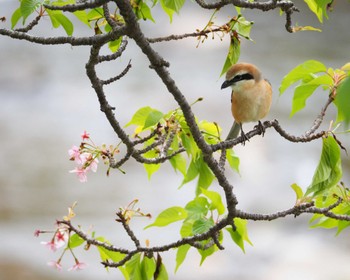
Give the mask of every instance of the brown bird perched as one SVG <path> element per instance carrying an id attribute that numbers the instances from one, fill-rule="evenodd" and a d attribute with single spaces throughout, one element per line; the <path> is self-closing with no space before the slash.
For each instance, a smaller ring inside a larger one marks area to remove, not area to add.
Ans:
<path id="1" fill-rule="evenodd" d="M 237 137 L 240 131 L 243 138 L 243 144 L 248 139 L 243 130 L 242 125 L 243 123 L 252 122 L 257 122 L 263 133 L 264 133 L 264 128 L 260 121 L 263 118 L 267 115 L 270 109 L 272 98 L 272 88 L 270 83 L 265 79 L 263 79 L 260 70 L 255 65 L 247 63 L 236 63 L 226 72 L 226 81 L 222 84 L 221 89 L 232 87 L 231 102 L 231 108 L 232 114 L 235 120 L 226 139 L 227 140 L 232 139 Z"/>

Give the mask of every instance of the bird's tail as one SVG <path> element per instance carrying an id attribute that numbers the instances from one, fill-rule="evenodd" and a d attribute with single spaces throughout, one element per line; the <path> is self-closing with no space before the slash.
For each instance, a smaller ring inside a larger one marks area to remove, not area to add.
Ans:
<path id="1" fill-rule="evenodd" d="M 227 137 L 226 136 L 226 140 L 228 140 L 236 138 L 239 134 L 240 130 L 240 126 L 239 123 L 235 122 L 234 122 Z"/>

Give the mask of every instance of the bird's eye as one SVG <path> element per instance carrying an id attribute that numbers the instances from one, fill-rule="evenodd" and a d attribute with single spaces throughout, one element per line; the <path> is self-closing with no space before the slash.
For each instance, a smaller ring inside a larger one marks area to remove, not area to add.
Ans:
<path id="1" fill-rule="evenodd" d="M 249 80 L 254 79 L 253 75 L 252 75 L 249 73 L 246 73 L 237 75 L 232 79 L 231 78 L 231 83 L 233 84 L 239 81 L 245 80 Z"/>

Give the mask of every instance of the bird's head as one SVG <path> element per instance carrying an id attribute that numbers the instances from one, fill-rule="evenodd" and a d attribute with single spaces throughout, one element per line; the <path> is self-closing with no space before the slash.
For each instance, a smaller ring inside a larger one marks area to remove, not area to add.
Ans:
<path id="1" fill-rule="evenodd" d="M 221 89 L 225 88 L 230 87 L 234 90 L 239 90 L 243 87 L 244 88 L 248 87 L 253 86 L 258 82 L 261 80 L 261 73 L 259 69 L 255 66 L 253 64 L 245 63 L 236 63 L 238 64 L 234 64 L 227 72 L 226 75 L 226 79 L 224 83 L 222 84 Z"/>

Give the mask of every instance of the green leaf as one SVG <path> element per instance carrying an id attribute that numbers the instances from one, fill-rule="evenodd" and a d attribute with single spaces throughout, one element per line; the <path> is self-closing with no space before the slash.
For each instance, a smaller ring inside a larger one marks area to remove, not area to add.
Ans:
<path id="1" fill-rule="evenodd" d="M 62 26 L 66 32 L 68 36 L 71 36 L 73 33 L 74 27 L 72 23 L 62 12 L 63 11 L 56 11 L 46 10 L 51 20 L 53 28 L 57 28 L 61 26 Z"/>
<path id="2" fill-rule="evenodd" d="M 143 279 L 142 277 L 140 260 L 141 258 L 141 253 L 136 253 L 125 265 L 126 270 L 128 273 L 130 278 L 128 279 L 133 280 L 139 280 Z"/>
<path id="3" fill-rule="evenodd" d="M 193 234 L 201 234 L 206 232 L 214 225 L 214 221 L 212 219 L 208 219 L 202 218 L 203 219 L 196 220 L 193 224 L 193 229 L 192 227 Z"/>
<path id="4" fill-rule="evenodd" d="M 180 186 L 181 187 L 185 184 L 193 180 L 198 176 L 199 172 L 199 167 L 196 160 L 192 158 L 191 162 L 188 168 L 184 178 Z"/>
<path id="5" fill-rule="evenodd" d="M 188 252 L 191 247 L 189 244 L 186 244 L 179 247 L 178 247 L 176 255 L 176 263 L 175 272 L 177 271 L 180 266 L 184 261 L 186 257 Z"/>
<path id="6" fill-rule="evenodd" d="M 187 211 L 188 215 L 188 219 L 195 221 L 203 218 L 207 215 L 209 208 L 209 203 L 207 199 L 204 197 L 201 196 L 194 198 L 192 201 L 188 202 L 185 208 Z"/>
<path id="7" fill-rule="evenodd" d="M 173 16 L 173 15 L 175 11 L 174 10 L 167 7 L 166 4 L 166 0 L 160 0 L 161 6 L 165 13 L 169 16 L 170 22 L 171 24 Z"/>
<path id="8" fill-rule="evenodd" d="M 290 116 L 292 116 L 297 112 L 304 108 L 306 104 L 306 100 L 310 97 L 319 86 L 331 86 L 333 82 L 331 77 L 328 75 L 321 75 L 323 76 L 316 77 L 310 76 L 310 78 L 307 82 L 303 82 L 298 86 L 295 89 L 294 95 L 293 97 L 292 110 Z"/>
<path id="9" fill-rule="evenodd" d="M 304 0 L 304 1 L 308 6 L 311 11 L 315 14 L 320 22 L 323 23 L 323 17 L 326 17 L 328 20 L 327 9 L 327 5 L 333 1 L 331 0 Z"/>
<path id="10" fill-rule="evenodd" d="M 236 156 L 233 150 L 234 149 L 230 149 L 226 150 L 226 155 L 227 161 L 228 161 L 231 168 L 238 173 L 239 173 L 239 165 L 240 161 L 239 157 Z"/>
<path id="11" fill-rule="evenodd" d="M 338 110 L 338 114 L 337 121 L 339 121 L 344 120 L 346 125 L 349 125 L 350 121 L 350 77 L 347 77 L 340 85 L 338 88 L 335 100 L 335 104 L 336 104 Z"/>
<path id="12" fill-rule="evenodd" d="M 91 28 L 89 21 L 88 16 L 86 11 L 76 11 L 72 13 L 78 18 L 79 22 L 80 21 Z"/>
<path id="13" fill-rule="evenodd" d="M 185 148 L 188 155 L 192 155 L 193 158 L 195 158 L 198 156 L 199 150 L 192 136 L 187 134 L 188 133 L 181 133 L 180 135 L 183 146 Z M 182 129 L 184 128 L 182 127 L 181 127 Z"/>
<path id="14" fill-rule="evenodd" d="M 155 222 L 145 227 L 145 229 L 156 226 L 159 227 L 163 227 L 167 225 L 187 218 L 187 212 L 184 208 L 176 206 L 167 209 L 161 212 L 156 219 Z"/>
<path id="15" fill-rule="evenodd" d="M 149 180 L 151 179 L 152 175 L 160 169 L 161 165 L 162 164 L 143 164 L 144 167 L 147 173 L 148 179 Z"/>
<path id="16" fill-rule="evenodd" d="M 149 20 L 150 20 L 155 23 L 155 21 L 153 17 L 152 18 L 151 10 L 147 4 L 143 1 L 140 1 L 138 4 L 138 5 L 135 12 L 137 16 L 138 19 Z"/>
<path id="17" fill-rule="evenodd" d="M 162 263 L 160 267 L 159 274 L 157 278 L 155 279 L 158 280 L 168 280 L 168 274 L 166 268 L 163 263 Z"/>
<path id="18" fill-rule="evenodd" d="M 112 51 L 110 52 L 114 53 L 118 51 L 122 41 L 122 37 L 121 37 L 116 40 L 108 42 L 108 48 Z"/>
<path id="19" fill-rule="evenodd" d="M 202 188 L 201 190 L 204 195 L 210 199 L 211 203 L 209 209 L 212 210 L 217 210 L 219 215 L 222 215 L 225 211 L 225 207 L 222 201 L 220 194 L 214 191 L 207 190 Z"/>
<path id="20" fill-rule="evenodd" d="M 106 248 L 99 246 L 97 246 L 98 252 L 100 253 L 100 257 L 102 261 L 105 261 L 110 260 L 114 262 L 118 262 L 122 260 L 125 256 L 126 255 L 119 252 L 107 250 Z M 97 237 L 96 240 L 100 241 L 107 244 L 111 244 L 103 237 Z"/>
<path id="21" fill-rule="evenodd" d="M 169 160 L 171 164 L 175 171 L 179 170 L 185 178 L 186 174 L 186 168 L 187 162 L 185 158 L 180 154 L 178 154 L 174 156 Z"/>
<path id="22" fill-rule="evenodd" d="M 247 221 L 239 218 L 235 218 L 234 221 L 235 227 L 236 225 L 236 229 L 234 232 L 231 226 L 225 229 L 230 233 L 232 239 L 242 250 L 245 253 L 244 241 L 250 244 L 251 245 L 253 245 L 250 240 L 248 236 L 247 229 Z"/>
<path id="23" fill-rule="evenodd" d="M 232 36 L 231 39 L 228 54 L 225 61 L 223 68 L 221 72 L 220 77 L 227 72 L 230 67 L 237 62 L 240 55 L 240 42 L 238 38 Z"/>
<path id="24" fill-rule="evenodd" d="M 181 9 L 185 2 L 185 0 L 161 0 L 161 1 L 166 8 L 172 10 L 177 13 L 179 13 L 180 9 Z"/>
<path id="25" fill-rule="evenodd" d="M 212 183 L 215 177 L 211 170 L 201 156 L 198 161 L 199 167 L 199 176 L 196 190 L 196 194 L 199 195 L 201 192 L 201 188 L 207 189 Z"/>
<path id="26" fill-rule="evenodd" d="M 37 9 L 41 6 L 41 1 L 39 0 L 21 0 L 20 8 L 22 17 L 23 17 L 23 24 L 25 24 L 25 21 L 27 18 L 29 16 Z"/>
<path id="27" fill-rule="evenodd" d="M 144 256 L 141 262 L 141 272 L 142 278 L 140 279 L 144 280 L 153 279 L 153 276 L 156 269 L 156 264 L 154 258 L 149 258 L 146 256 Z"/>
<path id="28" fill-rule="evenodd" d="M 99 19 L 104 18 L 104 13 L 102 8 L 95 8 L 91 10 L 87 13 L 88 22 L 89 21 L 94 21 Z"/>
<path id="29" fill-rule="evenodd" d="M 240 16 L 237 21 L 237 23 L 235 26 L 236 32 L 241 36 L 249 40 L 250 40 L 250 32 L 252 27 L 254 23 L 254 22 L 246 20 L 243 16 Z"/>
<path id="30" fill-rule="evenodd" d="M 294 191 L 296 195 L 297 201 L 304 197 L 302 189 L 296 184 L 292 184 L 291 187 Z"/>
<path id="31" fill-rule="evenodd" d="M 341 160 L 340 153 L 340 148 L 337 142 L 331 135 L 327 137 L 323 138 L 323 146 L 321 156 L 319 163 L 312 180 L 311 184 L 306 191 L 305 195 L 308 195 L 312 193 L 314 197 L 319 195 L 325 192 L 338 183 L 342 176 Z"/>
<path id="32" fill-rule="evenodd" d="M 198 251 L 200 254 L 202 258 L 201 257 L 200 265 L 202 265 L 206 258 L 214 253 L 218 250 L 218 247 L 215 245 L 214 245 L 204 250 L 198 249 Z M 200 243 L 203 245 L 207 245 L 212 240 L 207 240 Z M 222 231 L 220 231 L 219 234 L 219 239 L 218 237 L 220 244 L 222 241 Z"/>
<path id="33" fill-rule="evenodd" d="M 193 234 L 192 230 L 193 226 L 194 220 L 190 218 L 187 218 L 183 223 L 181 227 L 180 232 L 181 237 L 185 237 L 192 236 Z"/>
<path id="34" fill-rule="evenodd" d="M 163 113 L 159 111 L 155 110 L 152 110 L 148 115 L 145 121 L 144 127 L 143 128 L 144 130 L 155 125 L 162 119 L 163 115 Z"/>
<path id="35" fill-rule="evenodd" d="M 132 125 L 134 125 L 141 126 L 143 131 L 144 130 L 158 123 L 161 118 L 163 117 L 163 113 L 155 109 L 150 108 L 152 107 L 147 106 L 147 107 L 140 108 L 133 116 L 131 120 L 126 125 L 126 127 Z"/>
<path id="36" fill-rule="evenodd" d="M 72 249 L 81 245 L 86 241 L 80 237 L 80 236 L 75 233 L 76 234 L 71 235 L 69 239 L 69 247 Z"/>
<path id="37" fill-rule="evenodd" d="M 282 81 L 279 89 L 280 93 L 280 95 L 284 93 L 286 89 L 292 85 L 293 84 L 308 77 L 312 74 L 323 72 L 326 72 L 327 68 L 324 64 L 318 61 L 314 60 L 309 60 L 299 65 L 293 69 L 284 77 Z"/>
<path id="38" fill-rule="evenodd" d="M 19 9 L 16 9 L 12 15 L 11 20 L 11 28 L 13 29 L 17 24 L 19 20 L 22 16 L 21 8 L 17 8 Z"/>

